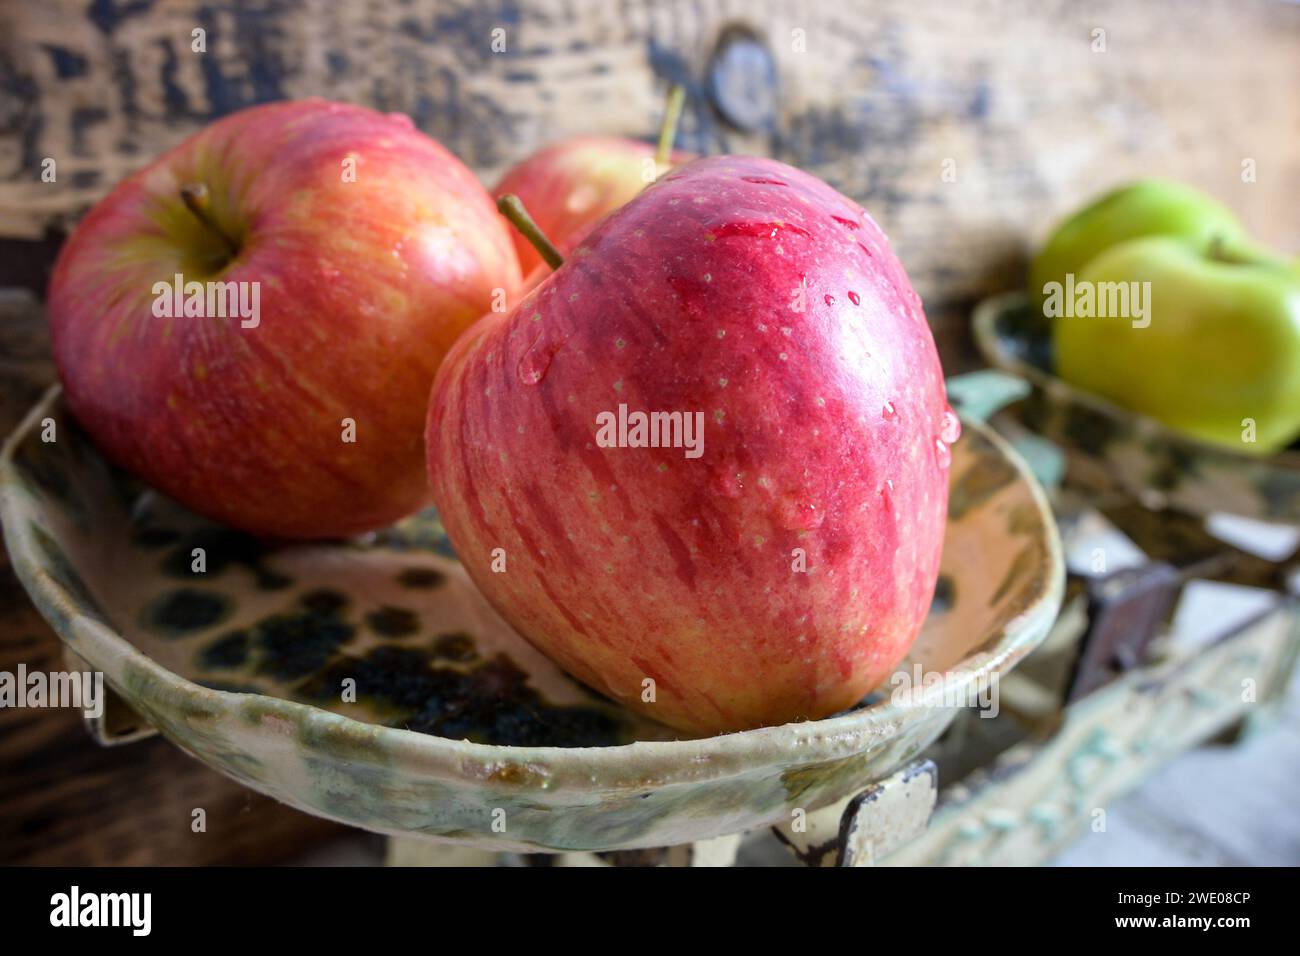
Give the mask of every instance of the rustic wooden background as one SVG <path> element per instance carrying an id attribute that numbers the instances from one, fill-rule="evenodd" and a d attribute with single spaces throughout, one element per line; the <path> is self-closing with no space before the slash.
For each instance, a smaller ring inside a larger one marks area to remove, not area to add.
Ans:
<path id="1" fill-rule="evenodd" d="M 1174 175 L 1229 202 L 1263 240 L 1300 250 L 1300 95 L 1300 6 L 1276 0 L 983 0 L 826 0 L 801 4 L 768 0 L 530 0 L 421 0 L 375 3 L 196 0 L 46 0 L 0 5 L 0 236 L 36 240 L 65 227 L 120 178 L 216 116 L 267 99 L 319 95 L 405 112 L 491 182 L 510 163 L 547 141 L 591 130 L 650 137 L 668 81 L 683 80 L 691 93 L 680 143 L 697 151 L 752 151 L 800 164 L 864 203 L 886 229 L 935 320 L 945 352 L 955 352 L 965 304 L 984 292 L 1016 282 L 1026 250 L 1068 209 L 1110 184 L 1142 174 Z M 771 77 L 740 57 L 713 58 L 720 37 L 739 26 L 762 40 L 774 61 Z M 42 183 L 39 164 L 47 156 L 57 161 L 58 182 Z M 207 53 L 191 52 L 193 29 L 205 30 Z M 1241 181 L 1244 160 L 1255 160 L 1256 182 Z M 496 29 L 504 30 L 505 52 L 491 49 Z M 750 130 L 736 129 L 723 115 L 742 116 Z M 1105 52 L 1096 52 L 1095 30 L 1104 30 Z"/>
<path id="2" fill-rule="evenodd" d="M 1109 185 L 1143 174 L 1176 177 L 1205 189 L 1233 207 L 1262 240 L 1300 252 L 1300 6 L 1275 0 L 982 0 L 828 0 L 798 4 L 759 0 L 417 0 L 389 3 L 198 0 L 0 0 L 0 283 L 41 290 L 62 234 L 119 179 L 215 117 L 260 101 L 315 95 L 405 112 L 491 182 L 510 163 L 548 141 L 591 130 L 651 139 L 668 82 L 685 82 L 690 96 L 678 145 L 699 152 L 753 152 L 801 165 L 862 202 L 883 225 L 922 295 L 950 372 L 973 361 L 965 329 L 970 306 L 979 296 L 1022 282 L 1025 255 L 1061 214 Z M 0 713 L 0 861 L 181 862 L 275 860 L 330 829 L 228 783 L 156 740 L 117 751 L 97 751 L 69 713 Z M 47 665 L 58 648 L 0 558 L 0 669 Z M 41 333 L 0 315 L 0 374 L 24 385 L 9 395 L 23 395 L 52 379 Z M 204 841 L 188 836 L 188 810 L 201 797 L 227 817 L 225 836 Z M 57 182 L 41 182 L 44 159 L 56 160 Z M 0 426 L 8 431 L 20 409 L 4 404 Z M 206 53 L 190 49 L 195 28 L 205 31 Z"/>

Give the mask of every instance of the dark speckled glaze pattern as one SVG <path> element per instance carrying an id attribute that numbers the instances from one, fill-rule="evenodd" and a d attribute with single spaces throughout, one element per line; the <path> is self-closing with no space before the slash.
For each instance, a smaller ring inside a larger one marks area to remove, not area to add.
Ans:
<path id="1" fill-rule="evenodd" d="M 217 770 L 303 810 L 379 832 L 424 836 L 498 849 L 604 850 L 684 843 L 788 819 L 791 809 L 820 807 L 894 770 L 933 741 L 956 713 L 930 699 L 896 702 L 878 691 L 856 708 L 831 718 L 693 740 L 625 711 L 573 681 L 507 628 L 474 589 L 447 545 L 436 515 L 425 512 L 364 539 L 274 547 L 199 518 L 107 465 L 77 428 L 55 387 L 34 409 L 0 454 L 0 515 L 16 570 L 38 606 L 70 648 L 100 671 L 120 697 L 167 738 Z M 979 423 L 967 422 L 952 464 L 952 501 L 940 585 L 927 625 L 903 668 L 947 672 L 950 690 L 1009 668 L 1044 637 L 1062 600 L 1063 570 L 1056 532 L 1042 493 L 1007 447 Z M 58 442 L 42 443 L 40 422 L 48 417 L 58 422 Z"/>

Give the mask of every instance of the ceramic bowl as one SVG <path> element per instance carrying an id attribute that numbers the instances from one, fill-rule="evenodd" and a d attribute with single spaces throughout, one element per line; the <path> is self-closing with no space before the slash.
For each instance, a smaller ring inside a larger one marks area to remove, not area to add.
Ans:
<path id="1" fill-rule="evenodd" d="M 1015 664 L 1044 637 L 1062 600 L 1063 568 L 1057 533 L 1044 497 L 1014 453 L 984 426 L 968 420 L 953 455 L 949 517 L 940 584 L 924 631 L 902 669 L 944 674 L 947 684 L 903 701 L 878 692 L 851 711 L 826 719 L 691 740 L 627 712 L 565 676 L 508 628 L 472 587 L 431 511 L 362 539 L 310 545 L 270 545 L 199 518 L 106 464 L 69 415 L 56 386 L 29 415 L 0 454 L 0 512 L 15 571 L 74 656 L 94 668 L 141 719 L 207 765 L 302 810 L 371 830 L 511 850 L 604 850 L 680 844 L 787 820 L 794 808 L 815 809 L 894 771 L 934 740 L 957 712 L 948 703 Z M 41 440 L 54 421 L 57 441 Z"/>
<path id="2" fill-rule="evenodd" d="M 986 299 L 977 306 L 973 320 L 975 340 L 990 365 L 1028 380 L 1032 388 L 1026 400 L 1014 408 L 1028 428 L 1062 445 L 1069 458 L 1073 477 L 1082 484 L 1099 488 L 1115 484 L 1150 507 L 1172 507 L 1201 516 L 1219 512 L 1265 521 L 1300 524 L 1300 452 L 1291 449 L 1265 459 L 1237 453 L 1178 434 L 1153 419 L 1131 412 L 1095 395 L 1070 386 L 1054 375 L 1049 322 L 1032 308 L 1026 294 L 1012 292 Z"/>

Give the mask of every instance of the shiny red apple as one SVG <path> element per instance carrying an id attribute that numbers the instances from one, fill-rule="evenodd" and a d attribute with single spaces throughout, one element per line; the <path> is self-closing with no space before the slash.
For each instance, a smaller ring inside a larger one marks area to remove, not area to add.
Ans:
<path id="1" fill-rule="evenodd" d="M 541 230 L 561 249 L 573 244 L 605 216 L 629 202 L 661 173 L 689 158 L 687 153 L 674 153 L 667 164 L 657 163 L 655 147 L 634 140 L 611 137 L 583 136 L 564 141 L 539 150 L 511 168 L 494 189 L 495 196 L 518 195 Z M 528 240 L 515 232 L 514 242 L 525 276 L 542 261 Z"/>
<path id="2" fill-rule="evenodd" d="M 424 412 L 434 372 L 457 336 L 521 281 L 510 237 L 489 196 L 463 164 L 400 115 L 311 99 L 261 106 L 222 118 L 117 186 L 82 222 L 61 251 L 50 285 L 48 306 L 55 356 L 71 409 L 107 457 L 198 512 L 241 529 L 278 537 L 316 538 L 360 532 L 387 524 L 427 503 L 423 440 Z"/>
<path id="3" fill-rule="evenodd" d="M 673 170 L 597 227 L 564 263 L 509 312 L 486 317 L 456 344 L 435 381 L 426 433 L 433 495 L 453 545 L 481 590 L 516 629 L 578 679 L 632 707 L 682 730 L 705 734 L 827 715 L 854 704 L 892 673 L 919 631 L 935 587 L 945 522 L 950 448 L 959 427 L 947 404 L 941 367 L 921 304 L 880 228 L 860 207 L 807 173 L 764 159 L 717 156 Z"/>

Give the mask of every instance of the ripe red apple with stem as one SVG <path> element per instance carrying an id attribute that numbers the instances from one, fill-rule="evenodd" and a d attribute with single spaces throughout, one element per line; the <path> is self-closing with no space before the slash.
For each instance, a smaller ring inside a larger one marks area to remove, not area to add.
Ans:
<path id="1" fill-rule="evenodd" d="M 921 304 L 880 228 L 861 208 L 816 178 L 772 160 L 716 156 L 676 168 L 598 226 L 562 265 L 509 312 L 488 316 L 457 342 L 434 383 L 427 432 L 431 486 L 450 539 L 479 588 L 516 629 L 573 675 L 625 704 L 686 732 L 709 733 L 822 716 L 853 705 L 894 670 L 916 636 L 933 597 L 945 525 L 950 448 L 960 428 L 947 405 L 942 371 Z"/>
<path id="2" fill-rule="evenodd" d="M 669 91 L 656 148 L 636 140 L 603 136 L 582 136 L 556 143 L 530 155 L 507 171 L 493 192 L 495 196 L 517 195 L 541 230 L 561 249 L 571 248 L 600 220 L 632 199 L 660 174 L 690 158 L 688 154 L 671 150 L 684 101 L 684 88 L 676 84 Z M 518 233 L 513 238 L 525 277 L 531 274 L 542 260 L 532 245 Z"/>
<path id="3" fill-rule="evenodd" d="M 222 118 L 119 185 L 89 213 L 62 249 L 49 288 L 49 314 L 55 356 L 70 408 L 109 458 L 198 512 L 241 529 L 277 537 L 316 538 L 356 533 L 384 525 L 427 503 L 422 429 L 435 369 L 458 335 L 521 282 L 512 242 L 491 198 L 463 163 L 401 116 L 316 99 L 256 107 Z"/>

